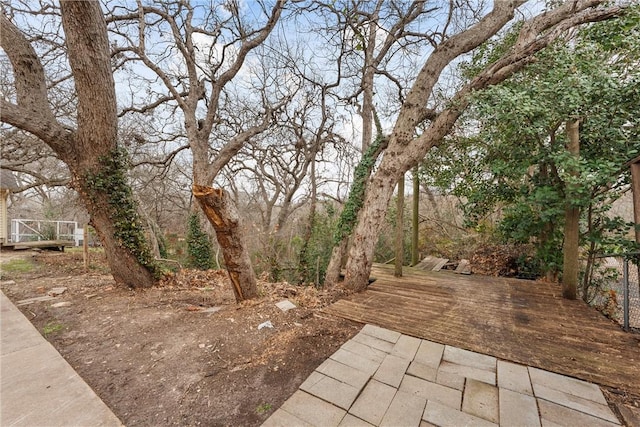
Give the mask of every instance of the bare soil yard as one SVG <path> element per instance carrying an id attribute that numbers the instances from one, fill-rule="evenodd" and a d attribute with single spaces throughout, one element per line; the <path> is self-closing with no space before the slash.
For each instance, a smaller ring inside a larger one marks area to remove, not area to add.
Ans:
<path id="1" fill-rule="evenodd" d="M 192 425 L 259 425 L 292 394 L 307 376 L 326 358 L 361 328 L 360 324 L 322 314 L 319 309 L 341 295 L 339 291 L 324 293 L 308 287 L 299 287 L 281 283 L 260 282 L 261 298 L 237 305 L 224 272 L 183 270 L 154 288 L 135 291 L 117 286 L 108 272 L 101 254 L 93 252 L 90 271 L 85 273 L 81 253 L 23 252 L 2 252 L 2 291 L 15 303 L 32 297 L 45 296 L 54 288 L 65 287 L 64 292 L 53 299 L 18 306 L 22 311 L 127 426 Z M 283 313 L 275 304 L 287 298 L 298 307 Z M 272 325 L 259 328 L 266 321 Z"/>

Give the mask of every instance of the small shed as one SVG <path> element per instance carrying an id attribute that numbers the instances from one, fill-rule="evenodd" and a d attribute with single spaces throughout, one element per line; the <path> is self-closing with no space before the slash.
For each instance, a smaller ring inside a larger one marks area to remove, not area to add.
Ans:
<path id="1" fill-rule="evenodd" d="M 17 182 L 12 172 L 6 169 L 0 169 L 0 244 L 8 242 L 9 238 L 9 223 L 7 211 L 9 195 L 19 189 Z"/>

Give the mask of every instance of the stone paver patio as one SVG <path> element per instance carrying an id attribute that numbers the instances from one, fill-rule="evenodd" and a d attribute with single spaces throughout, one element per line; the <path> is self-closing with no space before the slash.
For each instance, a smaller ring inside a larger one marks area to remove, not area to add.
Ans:
<path id="1" fill-rule="evenodd" d="M 594 384 L 542 370 L 499 360 L 494 357 L 420 339 L 371 325 L 365 325 L 363 329 L 317 368 L 300 387 L 262 426 L 268 427 L 279 426 L 421 426 L 539 426 L 543 427 L 564 426 L 616 426 L 621 424 L 609 407 L 599 387 Z"/>

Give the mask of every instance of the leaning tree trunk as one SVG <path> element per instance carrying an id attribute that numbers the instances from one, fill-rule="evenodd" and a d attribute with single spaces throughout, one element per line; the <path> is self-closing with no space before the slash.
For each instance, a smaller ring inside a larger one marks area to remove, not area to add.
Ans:
<path id="1" fill-rule="evenodd" d="M 358 216 L 364 204 L 368 182 L 370 176 L 378 158 L 388 146 L 388 139 L 384 137 L 379 119 L 374 109 L 372 111 L 373 117 L 376 124 L 377 132 L 376 138 L 371 145 L 369 144 L 354 172 L 354 180 L 347 199 L 340 216 L 334 235 L 335 240 L 325 278 L 325 284 L 332 285 L 338 282 L 343 259 L 347 252 L 349 245 L 349 239 L 358 220 Z"/>
<path id="2" fill-rule="evenodd" d="M 153 262 L 149 252 L 144 250 L 136 256 L 135 251 L 123 245 L 123 241 L 116 237 L 119 232 L 114 225 L 114 222 L 107 210 L 89 208 L 90 224 L 95 230 L 103 245 L 110 270 L 116 282 L 132 288 L 149 287 L 154 285 L 156 281 L 153 271 L 153 267 L 144 265 Z M 109 203 L 109 194 L 97 194 L 92 197 L 93 203 L 97 201 L 96 206 L 103 205 Z"/>
<path id="3" fill-rule="evenodd" d="M 256 278 L 248 252 L 244 246 L 244 240 L 240 217 L 235 206 L 228 193 L 224 190 L 194 184 L 192 191 L 200 206 L 215 230 L 218 243 L 222 250 L 226 266 L 233 288 L 237 302 L 257 297 L 257 291 Z"/>
<path id="4" fill-rule="evenodd" d="M 358 219 L 358 223 L 353 235 L 353 241 L 350 249 L 346 267 L 345 283 L 351 290 L 360 291 L 366 289 L 373 261 L 374 252 L 380 229 L 386 217 L 387 209 L 397 182 L 398 177 L 386 171 L 377 170 L 368 186 L 369 190 L 362 210 Z"/>
<path id="5" fill-rule="evenodd" d="M 136 205 L 124 171 L 125 164 L 113 157 L 118 155 L 117 144 L 117 113 L 115 87 L 111 66 L 110 48 L 104 16 L 98 2 L 70 2 L 61 2 L 62 20 L 70 65 L 78 98 L 77 129 L 71 141 L 73 147 L 68 147 L 64 150 L 57 150 L 60 157 L 69 167 L 91 217 L 91 223 L 96 230 L 104 246 L 109 266 L 116 282 L 132 287 L 148 287 L 155 283 L 155 266 L 150 256 L 138 219 Z"/>
<path id="6" fill-rule="evenodd" d="M 439 143 L 452 128 L 458 117 L 467 106 L 472 92 L 499 83 L 524 67 L 532 56 L 553 41 L 567 29 L 583 23 L 607 19 L 623 12 L 624 8 L 614 6 L 597 9 L 601 2 L 567 2 L 524 23 L 513 48 L 501 58 L 480 72 L 451 98 L 447 108 L 438 114 L 431 114 L 425 107 L 432 95 L 432 91 L 445 67 L 461 55 L 469 52 L 494 35 L 512 19 L 516 10 L 524 1 L 519 0 L 510 2 L 495 1 L 493 9 L 476 24 L 446 39 L 429 55 L 406 97 L 395 124 L 388 147 L 378 169 L 368 185 L 363 207 L 353 234 L 353 239 L 346 268 L 345 282 L 348 287 L 357 291 L 365 289 L 371 268 L 373 255 L 377 238 L 385 219 L 388 204 L 399 176 L 418 164 L 430 148 Z M 415 136 L 416 126 L 427 119 L 431 120 L 429 127 L 419 136 Z"/>

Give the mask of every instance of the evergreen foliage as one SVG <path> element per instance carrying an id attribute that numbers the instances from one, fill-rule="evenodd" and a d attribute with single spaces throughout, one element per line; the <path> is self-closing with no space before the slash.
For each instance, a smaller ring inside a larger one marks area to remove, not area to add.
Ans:
<path id="1" fill-rule="evenodd" d="M 188 222 L 187 239 L 187 246 L 188 266 L 201 270 L 207 270 L 214 267 L 212 242 L 202 228 L 199 216 L 197 213 L 192 213 L 189 217 Z"/>
<path id="2" fill-rule="evenodd" d="M 332 250 L 334 239 L 332 232 L 336 226 L 336 211 L 332 204 L 327 203 L 325 209 L 316 213 L 312 219 L 311 231 L 309 239 L 304 245 L 300 253 L 299 269 L 300 279 L 303 283 L 315 283 L 317 287 L 324 281 Z"/>
<path id="3" fill-rule="evenodd" d="M 463 123 L 465 134 L 450 137 L 439 147 L 430 152 L 421 170 L 423 184 L 435 186 L 462 198 L 468 226 L 480 227 L 490 213 L 499 208 L 503 215 L 496 232 L 506 242 L 535 243 L 536 255 L 526 263 L 544 272 L 559 273 L 562 269 L 563 214 L 567 206 L 579 207 L 582 213 L 581 234 L 583 247 L 592 259 L 596 253 L 616 251 L 635 246 L 628 237 L 630 224 L 610 214 L 611 204 L 629 189 L 630 176 L 622 165 L 640 153 L 640 77 L 637 66 L 640 56 L 637 34 L 638 9 L 618 21 L 595 24 L 580 33 L 569 43 L 561 41 L 536 55 L 535 60 L 527 69 L 504 82 L 477 93 Z M 496 56 L 493 52 L 509 49 L 514 40 L 511 32 L 505 38 L 487 45 L 464 68 L 465 77 L 472 77 L 481 64 Z M 575 158 L 566 150 L 565 122 L 580 119 L 580 158 Z M 586 291 L 591 272 L 585 271 L 583 287 Z M 635 30 L 620 32 L 618 27 Z"/>
<path id="4" fill-rule="evenodd" d="M 350 236 L 357 221 L 358 214 L 363 207 L 366 187 L 367 183 L 380 152 L 387 142 L 383 134 L 380 122 L 376 113 L 374 111 L 374 119 L 377 130 L 377 135 L 374 141 L 367 149 L 363 155 L 354 172 L 354 180 L 352 185 L 346 202 L 339 218 L 334 235 L 334 245 L 339 245 L 342 240 Z"/>

